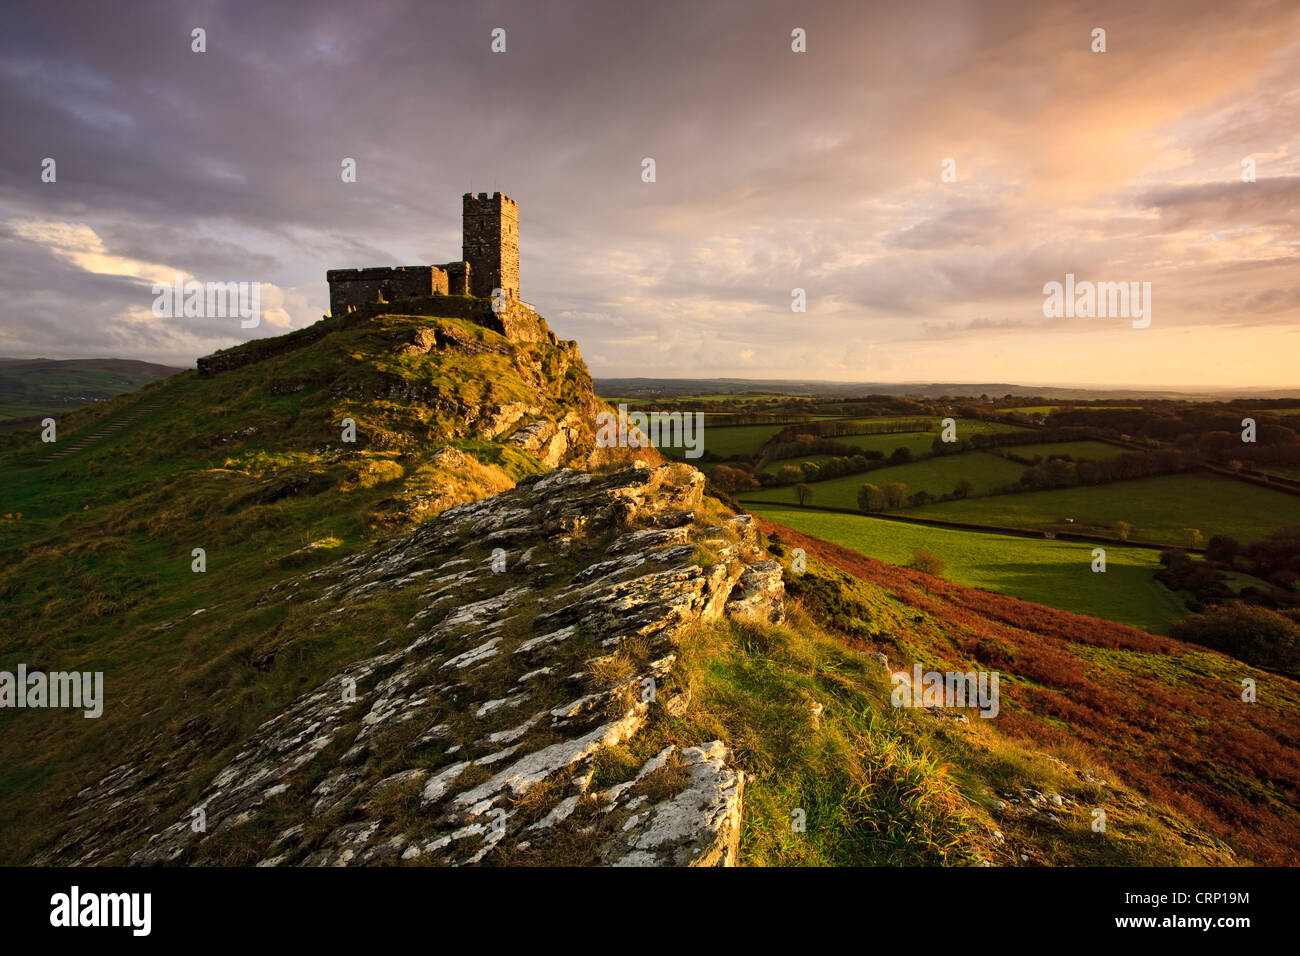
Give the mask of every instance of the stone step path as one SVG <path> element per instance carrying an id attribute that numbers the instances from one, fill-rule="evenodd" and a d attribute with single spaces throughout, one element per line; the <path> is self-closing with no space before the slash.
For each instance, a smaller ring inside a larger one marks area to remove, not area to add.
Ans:
<path id="1" fill-rule="evenodd" d="M 150 402 L 135 406 L 126 413 L 114 419 L 100 422 L 92 433 L 80 435 L 70 444 L 55 442 L 50 451 L 37 460 L 39 464 L 53 463 L 78 452 L 94 446 L 113 437 L 122 430 L 157 411 L 165 403 L 161 397 Z"/>

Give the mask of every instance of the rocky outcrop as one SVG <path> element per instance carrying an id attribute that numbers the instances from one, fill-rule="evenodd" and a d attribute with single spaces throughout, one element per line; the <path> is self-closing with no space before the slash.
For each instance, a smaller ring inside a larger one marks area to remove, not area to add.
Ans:
<path id="1" fill-rule="evenodd" d="M 414 613 L 388 650 L 345 667 L 262 724 L 171 824 L 146 835 L 130 825 L 92 848 L 71 837 L 48 861 L 162 863 L 222 861 L 234 841 L 244 861 L 264 865 L 551 863 L 622 865 L 731 865 L 738 851 L 745 778 L 721 740 L 673 744 L 642 760 L 636 774 L 612 778 L 600 755 L 615 748 L 634 756 L 647 732 L 688 712 L 691 697 L 677 666 L 679 643 L 691 627 L 729 615 L 773 621 L 783 616 L 779 566 L 765 560 L 749 517 L 701 520 L 703 476 L 689 467 L 637 465 L 609 475 L 565 470 L 527 477 L 511 492 L 449 509 L 407 535 L 275 588 L 269 599 L 312 600 L 325 614 L 345 614 L 360 602 L 416 599 Z M 142 807 L 159 796 L 147 787 L 123 793 L 122 780 L 149 779 L 169 794 L 185 782 L 175 771 L 126 764 L 78 798 L 86 812 L 139 820 Z M 197 747 L 195 765 L 212 757 Z"/>

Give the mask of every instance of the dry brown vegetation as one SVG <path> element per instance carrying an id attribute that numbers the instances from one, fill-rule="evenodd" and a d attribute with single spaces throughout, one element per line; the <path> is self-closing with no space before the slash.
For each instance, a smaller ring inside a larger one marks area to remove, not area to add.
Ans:
<path id="1" fill-rule="evenodd" d="M 1122 625 L 957 585 L 916 571 L 887 564 L 759 518 L 764 533 L 778 532 L 782 542 L 891 594 L 920 613 L 910 627 L 889 635 L 903 655 L 936 658 L 962 669 L 998 670 L 1002 676 L 1002 711 L 996 722 L 1001 732 L 1046 748 L 1078 749 L 1140 791 L 1237 848 L 1257 864 L 1297 865 L 1300 855 L 1300 684 L 1209 650 Z M 1256 704 L 1241 701 L 1241 680 L 1251 677 L 1259 688 Z"/>

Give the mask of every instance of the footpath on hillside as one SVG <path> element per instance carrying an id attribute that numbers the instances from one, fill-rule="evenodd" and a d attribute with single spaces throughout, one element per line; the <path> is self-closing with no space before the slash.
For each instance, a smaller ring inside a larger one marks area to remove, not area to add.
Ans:
<path id="1" fill-rule="evenodd" d="M 36 459 L 36 464 L 47 464 L 59 461 L 69 456 L 95 447 L 117 436 L 120 431 L 153 414 L 163 405 L 164 399 L 160 396 L 150 401 L 132 406 L 110 418 L 99 422 L 89 431 L 83 433 L 67 444 L 62 441 L 56 441 L 46 453 Z"/>

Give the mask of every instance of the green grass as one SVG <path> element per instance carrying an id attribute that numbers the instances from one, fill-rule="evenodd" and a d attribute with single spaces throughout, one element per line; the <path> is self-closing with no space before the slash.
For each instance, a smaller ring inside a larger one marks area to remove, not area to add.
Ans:
<path id="1" fill-rule="evenodd" d="M 683 744 L 720 737 L 754 774 L 746 786 L 741 847 L 742 865 L 969 865 L 979 855 L 987 825 L 972 784 L 963 795 L 954 775 L 929 747 L 936 744 L 923 717 L 889 707 L 889 684 L 884 670 L 867 655 L 822 632 L 812 621 L 800 615 L 782 627 L 725 623 L 699 628 L 682 645 L 683 677 L 694 690 L 691 714 L 670 728 L 668 738 Z M 824 707 L 824 718 L 814 724 L 809 707 L 816 701 Z M 640 743 L 643 754 L 652 754 L 661 742 L 653 737 Z M 804 830 L 793 826 L 796 812 L 803 814 Z"/>
<path id="2" fill-rule="evenodd" d="M 1165 635 L 1172 622 L 1187 614 L 1181 598 L 1153 579 L 1160 564 L 1155 550 L 1106 545 L 1106 573 L 1094 573 L 1091 569 L 1094 545 L 927 527 L 865 516 L 843 515 L 772 506 L 750 506 L 753 511 L 773 521 L 886 562 L 903 565 L 910 563 L 914 549 L 927 550 L 946 562 L 943 577 L 963 585 L 982 588 L 1042 604 L 1135 626 Z"/>
<path id="3" fill-rule="evenodd" d="M 983 452 L 970 452 L 962 454 L 925 459 L 905 465 L 893 466 L 812 484 L 813 497 L 810 503 L 815 505 L 856 509 L 858 491 L 865 482 L 879 487 L 897 481 L 906 484 L 910 493 L 924 490 L 936 496 L 952 492 L 960 480 L 967 479 L 975 486 L 974 495 L 986 494 L 995 487 L 1017 480 L 1024 470 L 1023 466 Z M 798 500 L 793 485 L 746 492 L 742 497 L 748 500 L 793 503 Z"/>
<path id="4" fill-rule="evenodd" d="M 1089 486 L 941 503 L 907 510 L 912 515 L 957 521 L 990 524 L 1034 530 L 1069 530 L 1113 535 L 1116 522 L 1123 521 L 1132 525 L 1131 539 L 1182 545 L 1184 528 L 1197 528 L 1206 540 L 1214 534 L 1231 535 L 1244 544 L 1258 539 L 1277 526 L 1300 524 L 1300 498 L 1221 477 L 1202 475 L 1174 475 Z M 1074 524 L 1066 524 L 1064 518 L 1074 518 Z"/>

